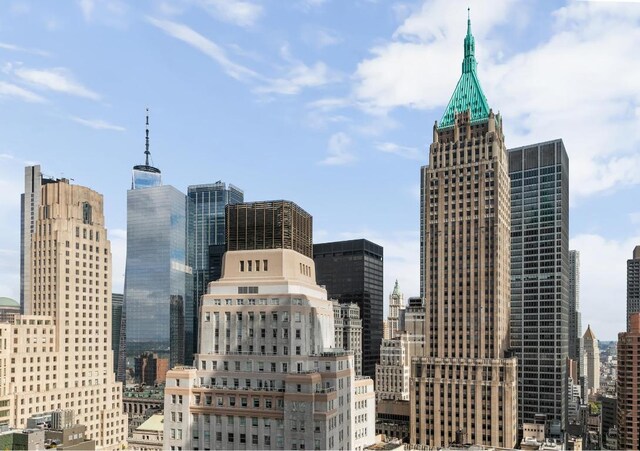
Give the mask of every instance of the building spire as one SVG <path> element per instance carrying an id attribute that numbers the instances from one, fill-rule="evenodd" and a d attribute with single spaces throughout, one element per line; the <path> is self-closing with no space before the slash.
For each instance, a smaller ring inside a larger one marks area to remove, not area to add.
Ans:
<path id="1" fill-rule="evenodd" d="M 477 74 L 477 63 L 475 57 L 475 40 L 471 30 L 470 9 L 468 9 L 467 31 L 464 41 L 464 58 L 462 64 L 462 73 L 457 85 L 441 120 L 437 126 L 440 129 L 454 125 L 457 113 L 471 111 L 471 122 L 489 118 L 490 109 L 479 82 Z"/>
<path id="2" fill-rule="evenodd" d="M 462 72 L 464 73 L 475 72 L 477 67 L 477 63 L 475 59 L 475 41 L 473 35 L 471 31 L 470 8 L 468 8 L 468 23 L 467 32 L 466 36 L 464 40 L 464 58 L 462 66 Z"/>
<path id="3" fill-rule="evenodd" d="M 149 108 L 146 108 L 146 129 L 145 150 L 145 165 L 149 167 L 149 157 L 150 153 L 149 148 Z"/>

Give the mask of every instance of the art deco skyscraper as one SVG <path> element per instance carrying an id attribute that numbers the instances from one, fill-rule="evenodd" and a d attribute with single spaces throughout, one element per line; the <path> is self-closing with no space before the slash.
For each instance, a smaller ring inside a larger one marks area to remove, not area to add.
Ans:
<path id="1" fill-rule="evenodd" d="M 87 426 L 87 434 L 100 448 L 121 449 L 126 443 L 126 417 L 122 409 L 122 386 L 114 379 L 111 334 L 111 251 L 104 220 L 102 195 L 86 187 L 71 184 L 65 179 L 50 179 L 41 185 L 34 207 L 37 211 L 29 239 L 29 253 L 21 257 L 29 262 L 31 284 L 25 308 L 29 315 L 16 316 L 14 324 L 1 324 L 0 368 L 6 371 L 0 379 L 0 405 L 8 408 L 0 413 L 0 424 L 9 418 L 8 424 L 19 428 L 26 427 L 26 421 L 31 415 L 61 409 L 73 409 L 76 421 Z M 27 167 L 27 178 L 40 171 L 38 167 Z"/>
<path id="2" fill-rule="evenodd" d="M 517 413 L 516 359 L 509 356 L 510 280 L 510 193 L 507 150 L 505 145 L 501 116 L 490 109 L 479 82 L 476 70 L 475 46 L 470 19 L 465 39 L 462 74 L 440 123 L 434 125 L 428 165 L 421 169 L 421 284 L 426 303 L 424 357 L 413 360 L 411 376 L 411 442 L 434 447 L 445 447 L 455 442 L 484 444 L 509 448 L 515 446 Z"/>
<path id="3" fill-rule="evenodd" d="M 20 265 L 21 269 L 20 278 L 20 304 L 21 312 L 25 314 L 31 314 L 29 310 L 32 298 L 31 261 L 29 257 L 31 254 L 31 239 L 32 235 L 35 231 L 35 226 L 38 219 L 40 201 L 41 199 L 41 187 L 46 184 L 54 182 L 54 180 L 43 176 L 41 172 L 40 165 L 25 166 L 25 184 L 24 192 L 21 196 L 21 252 Z"/>
<path id="4" fill-rule="evenodd" d="M 627 330 L 630 331 L 629 318 L 631 314 L 640 312 L 640 246 L 636 246 L 633 251 L 633 258 L 628 260 L 627 261 Z"/>
<path id="5" fill-rule="evenodd" d="M 564 429 L 566 425 L 567 381 L 567 358 L 569 343 L 569 276 L 570 270 L 569 247 L 569 161 L 562 139 L 509 149 L 509 170 L 511 182 L 511 347 L 518 358 L 518 424 L 533 423 L 537 414 L 545 414 L 548 421 L 556 421 Z"/>
<path id="6" fill-rule="evenodd" d="M 404 328 L 404 297 L 399 287 L 398 281 L 396 280 L 393 291 L 389 297 L 389 312 L 387 321 L 389 325 L 389 338 L 393 338 L 403 332 Z"/>

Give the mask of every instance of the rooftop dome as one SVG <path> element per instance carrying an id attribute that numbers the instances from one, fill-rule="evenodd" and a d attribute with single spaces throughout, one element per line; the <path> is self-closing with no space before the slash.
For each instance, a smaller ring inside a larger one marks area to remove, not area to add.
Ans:
<path id="1" fill-rule="evenodd" d="M 7 297 L 0 297 L 0 308 L 9 307 L 11 307 L 20 308 L 20 307 L 19 303 L 15 300 Z"/>

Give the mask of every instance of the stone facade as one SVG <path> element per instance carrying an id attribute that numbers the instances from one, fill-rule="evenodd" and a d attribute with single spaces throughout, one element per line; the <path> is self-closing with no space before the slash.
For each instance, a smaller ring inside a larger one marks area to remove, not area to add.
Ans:
<path id="1" fill-rule="evenodd" d="M 31 254 L 23 257 L 29 260 L 31 287 L 26 309 L 33 314 L 16 317 L 15 324 L 0 324 L 0 369 L 3 373 L 0 383 L 0 404 L 9 409 L 0 412 L 0 420 L 14 427 L 24 428 L 28 418 L 34 414 L 63 409 L 72 409 L 77 422 L 87 426 L 86 434 L 101 449 L 116 449 L 126 445 L 127 423 L 122 408 L 122 385 L 115 381 L 111 343 L 111 251 L 104 223 L 102 195 L 84 187 L 73 185 L 63 179 L 42 184 L 37 217 L 30 243 Z"/>
<path id="2" fill-rule="evenodd" d="M 421 187 L 421 289 L 426 302 L 424 355 L 413 359 L 410 381 L 411 413 L 411 443 L 434 447 L 446 447 L 455 442 L 460 442 L 511 448 L 517 443 L 517 409 L 516 359 L 509 356 L 510 286 L 510 187 L 507 155 L 501 117 L 489 109 L 477 79 L 474 41 L 469 21 L 467 36 L 464 41 L 465 55 L 462 75 L 443 118 L 443 126 L 434 125 L 428 165 L 422 168 Z"/>
<path id="3" fill-rule="evenodd" d="M 195 367 L 178 367 L 168 372 L 165 393 L 164 449 L 222 448 L 227 449 L 359 449 L 375 442 L 374 428 L 375 406 L 372 380 L 368 378 L 355 379 L 353 354 L 335 347 L 334 304 L 326 298 L 326 290 L 316 284 L 313 259 L 290 249 L 229 251 L 225 254 L 222 278 L 209 284 L 208 293 L 202 297 L 199 352 L 195 356 Z"/>

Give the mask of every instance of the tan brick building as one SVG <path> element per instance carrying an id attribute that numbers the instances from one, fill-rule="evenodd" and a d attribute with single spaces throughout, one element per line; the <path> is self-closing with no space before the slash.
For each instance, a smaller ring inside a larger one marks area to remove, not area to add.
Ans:
<path id="1" fill-rule="evenodd" d="M 127 423 L 122 408 L 121 384 L 115 382 L 111 346 L 111 252 L 104 223 L 102 195 L 82 186 L 70 185 L 66 178 L 42 184 L 34 231 L 30 238 L 29 254 L 23 257 L 30 260 L 30 298 L 25 299 L 30 315 L 17 316 L 13 324 L 0 324 L 0 404 L 8 409 L 0 411 L 0 421 L 18 428 L 25 427 L 27 418 L 34 414 L 60 409 L 72 409 L 76 422 L 87 426 L 86 437 L 94 440 L 99 448 L 116 449 L 126 445 Z"/>
<path id="2" fill-rule="evenodd" d="M 510 448 L 516 444 L 517 411 L 516 358 L 508 358 L 510 307 L 510 188 L 507 156 L 501 116 L 489 108 L 476 73 L 475 46 L 470 20 L 464 44 L 464 57 L 461 77 L 440 123 L 434 125 L 428 165 L 422 168 L 421 187 L 421 289 L 426 303 L 424 356 L 412 359 L 411 386 L 411 442 L 434 447 L 445 447 L 455 442 L 471 443 Z"/>

